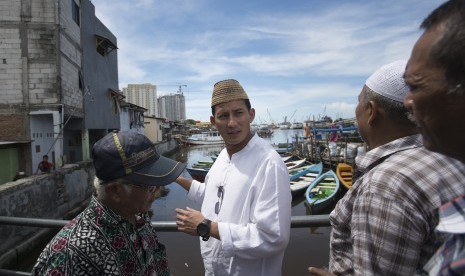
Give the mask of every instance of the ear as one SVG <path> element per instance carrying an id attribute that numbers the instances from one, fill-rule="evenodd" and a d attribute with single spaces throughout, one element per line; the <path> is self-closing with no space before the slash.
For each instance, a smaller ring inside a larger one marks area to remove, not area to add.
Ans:
<path id="1" fill-rule="evenodd" d="M 252 123 L 254 121 L 255 115 L 255 109 L 253 108 L 252 107 L 249 111 L 250 118 L 250 122 L 248 123 Z"/>
<path id="2" fill-rule="evenodd" d="M 215 117 L 214 116 L 210 116 L 210 122 L 214 127 L 215 125 Z"/>
<path id="3" fill-rule="evenodd" d="M 380 115 L 380 111 L 379 107 L 377 103 L 373 101 L 369 101 L 367 104 L 366 112 L 368 112 L 368 125 L 371 126 L 378 120 Z"/>

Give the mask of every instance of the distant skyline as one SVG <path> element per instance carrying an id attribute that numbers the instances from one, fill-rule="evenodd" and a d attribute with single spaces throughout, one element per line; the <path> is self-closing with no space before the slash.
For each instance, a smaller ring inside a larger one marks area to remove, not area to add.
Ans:
<path id="1" fill-rule="evenodd" d="M 285 115 L 288 121 L 302 121 L 327 115 L 333 118 L 353 118 L 359 92 L 368 76 L 380 66 L 398 59 L 408 59 L 414 43 L 421 33 L 419 26 L 422 20 L 435 8 L 446 1 L 432 0 L 394 0 L 390 1 L 370 0 L 295 0 L 287 1 L 265 0 L 248 1 L 202 0 L 191 1 L 171 0 L 93 0 L 97 16 L 117 38 L 120 90 L 130 84 L 152 83 L 157 86 L 158 96 L 178 92 L 180 84 L 186 100 L 186 118 L 207 121 L 211 114 L 210 99 L 214 83 L 224 79 L 234 78 L 240 82 L 248 94 L 256 111 L 255 123 L 283 122 Z"/>

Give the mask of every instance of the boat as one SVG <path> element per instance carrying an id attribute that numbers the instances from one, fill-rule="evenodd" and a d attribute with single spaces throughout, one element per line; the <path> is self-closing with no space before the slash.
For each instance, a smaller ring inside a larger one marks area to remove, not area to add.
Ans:
<path id="1" fill-rule="evenodd" d="M 197 134 L 193 134 L 183 141 L 184 143 L 192 145 L 209 145 L 220 144 L 224 144 L 224 141 L 218 131 L 207 131 Z"/>
<path id="2" fill-rule="evenodd" d="M 303 129 L 303 124 L 299 122 L 295 122 L 291 124 L 290 129 Z"/>
<path id="3" fill-rule="evenodd" d="M 198 167 L 192 166 L 194 167 L 186 168 L 186 169 L 189 173 L 193 179 L 198 180 L 196 181 L 204 182 L 206 176 L 210 168 L 211 167 Z"/>
<path id="4" fill-rule="evenodd" d="M 338 163 L 337 167 L 336 168 L 336 174 L 339 179 L 340 182 L 345 188 L 350 189 L 352 186 L 353 169 L 351 165 L 344 163 Z"/>
<path id="5" fill-rule="evenodd" d="M 273 133 L 273 131 L 271 127 L 267 124 L 261 124 L 256 132 L 258 135 L 259 136 L 263 138 L 271 137 Z"/>
<path id="6" fill-rule="evenodd" d="M 285 163 L 288 169 L 289 170 L 302 166 L 306 161 L 306 159 L 304 158 L 302 159 L 287 161 Z"/>
<path id="7" fill-rule="evenodd" d="M 306 205 L 309 210 L 312 214 L 316 214 L 322 210 L 330 204 L 334 200 L 337 193 L 339 189 L 340 185 L 339 179 L 333 170 L 329 170 L 318 177 L 307 189 L 305 193 L 306 199 Z"/>
<path id="8" fill-rule="evenodd" d="M 289 173 L 290 177 L 290 185 L 291 193 L 293 197 L 298 195 L 302 193 L 321 175 L 323 170 L 323 166 L 322 162 L 318 162 L 320 163 L 308 165 L 294 169 L 295 171 Z M 300 168 L 304 168 L 300 170 Z"/>
<path id="9" fill-rule="evenodd" d="M 284 130 L 285 130 L 289 129 L 291 124 L 288 122 L 283 122 L 279 124 L 279 129 Z"/>

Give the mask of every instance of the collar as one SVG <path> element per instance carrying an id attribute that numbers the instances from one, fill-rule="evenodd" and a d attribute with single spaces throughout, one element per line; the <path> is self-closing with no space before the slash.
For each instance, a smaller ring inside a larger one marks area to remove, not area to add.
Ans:
<path id="1" fill-rule="evenodd" d="M 416 134 L 414 135 L 402 137 L 397 139 L 375 148 L 369 151 L 365 155 L 356 158 L 356 164 L 357 168 L 363 171 L 373 163 L 385 156 L 391 155 L 399 151 L 402 151 L 407 149 L 414 148 L 422 147 L 422 140 L 420 134 Z"/>

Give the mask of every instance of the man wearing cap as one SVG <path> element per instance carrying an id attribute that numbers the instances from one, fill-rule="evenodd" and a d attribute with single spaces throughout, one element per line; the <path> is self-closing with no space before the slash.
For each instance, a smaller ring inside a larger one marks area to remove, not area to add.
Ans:
<path id="1" fill-rule="evenodd" d="M 32 271 L 32 275 L 169 275 L 169 269 L 164 245 L 158 242 L 156 233 L 152 226 L 149 211 L 154 200 L 158 197 L 160 187 L 173 182 L 181 173 L 184 169 L 185 165 L 159 155 L 150 140 L 143 135 L 135 132 L 124 131 L 110 133 L 95 143 L 92 153 L 96 176 L 94 183 L 97 192 L 91 199 L 89 206 L 80 214 L 66 225 L 49 243 L 41 253 Z"/>
<path id="2" fill-rule="evenodd" d="M 428 259 L 440 245 L 444 237 L 434 231 L 438 221 L 437 207 L 465 191 L 465 186 L 460 184 L 459 180 L 465 177 L 465 167 L 456 160 L 424 149 L 416 127 L 408 118 L 407 111 L 403 105 L 403 100 L 409 89 L 403 79 L 406 61 L 397 61 L 383 66 L 368 78 L 359 96 L 356 117 L 360 135 L 370 148 L 366 154 L 355 160 L 359 175 L 353 186 L 337 204 L 330 216 L 332 227 L 330 242 L 330 255 L 329 272 L 338 275 L 412 275 L 425 264 Z M 328 275 L 324 271 L 314 268 L 309 268 L 310 275 Z"/>
<path id="3" fill-rule="evenodd" d="M 212 115 L 209 119 L 222 136 L 226 146 L 221 152 L 206 176 L 204 183 L 181 177 L 176 181 L 188 191 L 188 198 L 202 203 L 201 212 L 189 208 L 177 210 L 177 224 L 179 230 L 192 235 L 200 236 L 201 252 L 204 261 L 205 275 L 281 275 L 284 252 L 289 240 L 291 212 L 291 197 L 288 171 L 282 159 L 269 143 L 251 132 L 250 124 L 254 121 L 255 111 L 251 106 L 248 96 L 237 80 L 225 80 L 215 83 L 212 98 Z"/>

